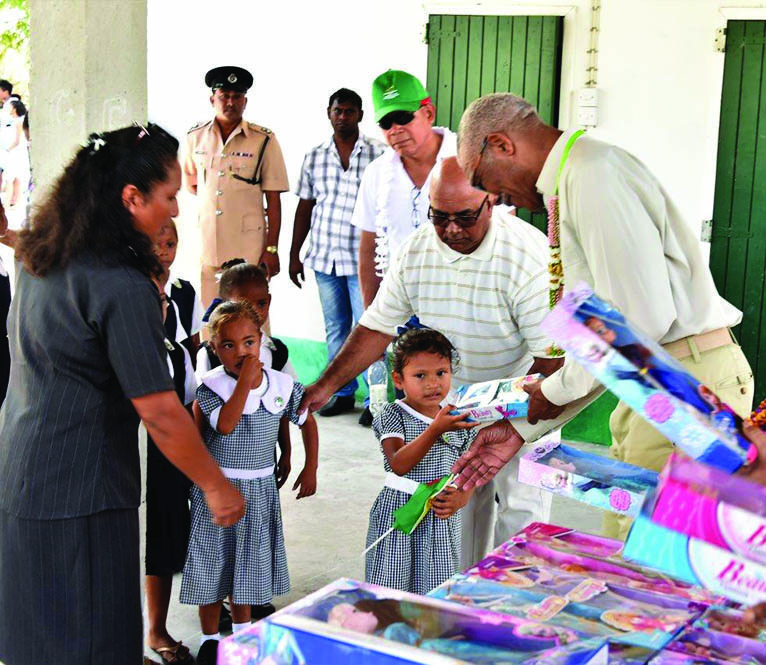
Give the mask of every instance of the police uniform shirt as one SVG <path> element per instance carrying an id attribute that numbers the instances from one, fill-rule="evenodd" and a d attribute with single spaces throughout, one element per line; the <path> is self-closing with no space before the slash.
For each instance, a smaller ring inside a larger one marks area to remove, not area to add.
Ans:
<path id="1" fill-rule="evenodd" d="M 243 120 L 224 143 L 217 122 L 212 120 L 192 128 L 188 133 L 184 170 L 187 187 L 193 191 L 195 187 L 199 202 L 199 218 L 202 235 L 202 266 L 219 266 L 227 260 L 239 256 L 257 264 L 264 249 L 266 233 L 263 191 L 283 192 L 289 189 L 286 170 L 280 146 L 271 130 Z M 258 164 L 262 149 L 263 155 L 260 165 Z"/>

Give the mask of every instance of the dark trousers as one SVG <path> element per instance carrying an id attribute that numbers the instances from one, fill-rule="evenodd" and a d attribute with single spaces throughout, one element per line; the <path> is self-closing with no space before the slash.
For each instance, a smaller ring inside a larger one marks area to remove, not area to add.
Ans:
<path id="1" fill-rule="evenodd" d="M 0 276 L 0 405 L 2 405 L 6 395 L 8 385 L 10 370 L 10 361 L 9 344 L 7 336 L 7 321 L 11 300 L 10 281 L 8 276 Z"/>
<path id="2" fill-rule="evenodd" d="M 141 665 L 143 660 L 138 511 L 133 509 L 106 511 L 89 516 L 54 520 L 20 519 L 0 510 L 0 660 L 7 665 L 85 665 L 108 663 L 112 665 Z"/>

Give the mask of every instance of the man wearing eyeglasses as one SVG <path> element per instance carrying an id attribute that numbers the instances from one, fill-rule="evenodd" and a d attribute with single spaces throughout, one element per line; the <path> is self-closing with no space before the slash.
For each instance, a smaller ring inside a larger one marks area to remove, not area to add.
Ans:
<path id="1" fill-rule="evenodd" d="M 417 78 L 404 71 L 389 70 L 376 78 L 372 86 L 372 95 L 376 121 L 381 129 L 389 148 L 365 170 L 359 191 L 351 223 L 361 229 L 359 260 L 360 287 L 364 306 L 368 307 L 374 299 L 383 276 L 400 246 L 413 231 L 427 221 L 431 175 L 435 165 L 445 158 L 456 154 L 456 136 L 448 128 L 434 127 L 435 110 L 428 92 Z"/>
<path id="2" fill-rule="evenodd" d="M 519 219 L 492 212 L 496 198 L 473 189 L 454 158 L 446 158 L 435 170 L 431 191 L 430 222 L 414 232 L 403 244 L 382 281 L 379 292 L 350 335 L 343 349 L 316 383 L 308 387 L 301 408 L 319 409 L 332 395 L 335 390 L 378 358 L 396 333 L 396 328 L 415 314 L 423 324 L 445 333 L 461 356 L 453 375 L 455 385 L 512 377 L 537 372 L 548 375 L 560 367 L 562 359 L 547 357 L 551 342 L 538 327 L 547 310 L 547 244 L 543 234 Z M 484 556 L 492 546 L 494 498 L 496 490 L 500 500 L 495 542 L 503 541 L 531 521 L 546 519 L 540 491 L 516 483 L 512 465 L 507 466 L 497 485 L 463 510 L 464 521 L 462 562 L 467 566 Z M 485 427 L 479 434 L 478 442 L 507 442 L 502 453 L 518 450 L 523 442 L 507 420 Z M 532 440 L 534 432 L 530 429 L 524 435 Z"/>
<path id="3" fill-rule="evenodd" d="M 752 369 L 729 329 L 740 322 L 742 313 L 719 296 L 697 238 L 659 182 L 639 160 L 620 148 L 598 141 L 573 129 L 563 132 L 542 122 L 532 104 L 509 93 L 496 93 L 476 100 L 467 109 L 460 122 L 459 160 L 470 181 L 479 189 L 508 197 L 517 206 L 540 211 L 547 205 L 557 205 L 560 247 L 565 285 L 575 288 L 581 281 L 589 284 L 597 294 L 613 303 L 647 334 L 660 343 L 703 383 L 714 388 L 718 395 L 743 416 L 749 415 L 753 396 Z M 614 458 L 659 472 L 673 448 L 672 443 L 621 402 L 610 418 Z M 563 368 L 538 385 L 530 397 L 529 420 L 531 424 L 557 415 L 566 404 L 591 392 L 598 383 L 581 367 L 568 359 Z M 494 459 L 487 465 L 481 450 L 474 449 L 460 464 L 466 482 L 484 481 L 497 471 L 497 449 L 490 451 Z M 630 525 L 627 518 L 611 514 L 605 520 L 605 535 L 624 538 Z"/>
<path id="4" fill-rule="evenodd" d="M 264 268 L 269 278 L 278 274 L 280 267 L 277 248 L 281 223 L 281 192 L 288 191 L 288 179 L 279 143 L 271 130 L 242 119 L 247 103 L 247 92 L 253 83 L 253 76 L 241 67 L 227 66 L 212 69 L 205 75 L 205 83 L 211 90 L 210 102 L 215 111 L 215 118 L 189 129 L 184 163 L 184 179 L 187 189 L 199 198 L 199 219 L 202 236 L 201 292 L 203 303 L 207 306 L 218 294 L 215 276 L 223 263 L 233 258 L 241 257 Z"/>

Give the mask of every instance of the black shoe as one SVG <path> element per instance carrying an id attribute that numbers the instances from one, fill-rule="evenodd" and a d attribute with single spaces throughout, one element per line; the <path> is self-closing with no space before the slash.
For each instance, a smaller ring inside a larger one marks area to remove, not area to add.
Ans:
<path id="1" fill-rule="evenodd" d="M 219 632 L 232 632 L 232 617 L 228 607 L 225 602 L 221 608 L 218 627 Z"/>
<path id="2" fill-rule="evenodd" d="M 217 665 L 217 653 L 219 642 L 219 640 L 209 639 L 202 644 L 198 652 L 196 661 L 197 665 Z"/>
<path id="3" fill-rule="evenodd" d="M 274 605 L 270 603 L 259 605 L 251 605 L 251 617 L 253 621 L 258 621 L 274 613 L 276 609 Z"/>
<path id="4" fill-rule="evenodd" d="M 373 421 L 373 417 L 369 408 L 370 407 L 365 407 L 364 411 L 363 411 L 358 420 L 358 423 L 364 427 L 371 427 Z"/>
<path id="5" fill-rule="evenodd" d="M 348 412 L 354 409 L 355 401 L 353 396 L 334 396 L 327 405 L 318 410 L 318 414 L 325 417 L 340 415 L 340 414 Z"/>

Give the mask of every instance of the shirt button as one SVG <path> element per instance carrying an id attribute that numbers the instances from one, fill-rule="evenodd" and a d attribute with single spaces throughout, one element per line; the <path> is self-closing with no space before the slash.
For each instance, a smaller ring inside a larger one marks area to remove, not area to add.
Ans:
<path id="1" fill-rule="evenodd" d="M 222 190 L 217 190 L 216 194 L 218 195 L 216 196 L 222 196 L 223 192 Z"/>
<path id="2" fill-rule="evenodd" d="M 224 171 L 220 170 L 218 172 L 218 177 L 223 177 L 224 175 Z"/>
<path id="3" fill-rule="evenodd" d="M 216 210 L 216 216 L 218 216 L 222 215 L 222 210 Z"/>

